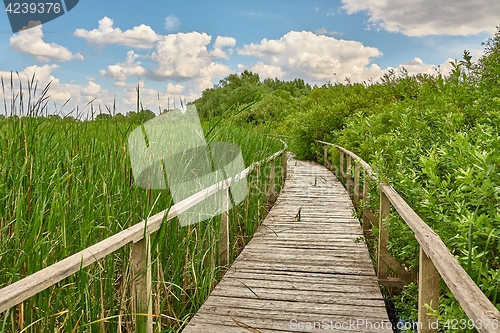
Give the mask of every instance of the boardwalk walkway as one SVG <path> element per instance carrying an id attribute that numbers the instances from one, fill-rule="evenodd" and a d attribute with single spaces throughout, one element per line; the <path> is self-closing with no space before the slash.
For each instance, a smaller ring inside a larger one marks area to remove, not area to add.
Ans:
<path id="1" fill-rule="evenodd" d="M 305 332 L 318 331 L 341 332 L 392 332 L 373 266 L 365 243 L 357 241 L 363 234 L 358 220 L 352 216 L 353 207 L 349 197 L 341 184 L 330 171 L 312 162 L 298 161 L 291 159 L 288 164 L 288 177 L 284 190 L 254 237 L 248 244 L 183 332 L 187 333 L 198 332 L 208 333 L 215 332 Z"/>

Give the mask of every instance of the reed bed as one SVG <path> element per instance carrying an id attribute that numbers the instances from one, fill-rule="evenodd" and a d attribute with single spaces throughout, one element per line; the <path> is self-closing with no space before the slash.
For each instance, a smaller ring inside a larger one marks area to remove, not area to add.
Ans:
<path id="1" fill-rule="evenodd" d="M 70 116 L 62 118 L 50 116 L 46 108 L 50 104 L 49 85 L 39 90 L 34 75 L 26 84 L 27 90 L 11 76 L 9 81 L 2 78 L 2 92 L 4 99 L 4 116 L 0 116 L 0 289 L 110 236 L 168 207 L 173 203 L 167 190 L 146 190 L 134 184 L 127 147 L 128 134 L 138 125 L 128 121 L 77 119 Z M 125 247 L 0 315 L 0 332 L 133 332 L 134 316 L 131 311 L 129 245 Z M 218 247 L 220 216 L 183 228 L 176 219 L 164 223 L 161 229 L 152 235 L 153 305 L 156 332 L 178 332 L 209 295 L 219 278 Z M 248 241 L 265 215 L 265 194 L 268 184 L 269 165 L 264 165 L 248 177 L 249 194 L 245 200 L 230 211 L 231 256 L 233 260 Z M 216 132 L 212 130 L 210 140 L 233 142 L 241 147 L 246 166 L 283 148 L 279 141 L 248 130 L 225 124 L 218 124 Z M 275 179 L 279 185 L 283 175 L 279 167 Z M 205 124 L 208 133 L 211 125 Z"/>

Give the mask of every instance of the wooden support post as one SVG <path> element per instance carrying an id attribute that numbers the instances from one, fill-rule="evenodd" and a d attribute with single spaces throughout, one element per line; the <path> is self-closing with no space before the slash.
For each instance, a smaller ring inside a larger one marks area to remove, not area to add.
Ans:
<path id="1" fill-rule="evenodd" d="M 346 174 L 346 189 L 349 195 L 351 194 L 352 177 L 351 176 L 351 165 L 352 159 L 350 155 L 347 155 Z"/>
<path id="2" fill-rule="evenodd" d="M 219 266 L 227 266 L 229 263 L 229 218 L 228 214 L 229 200 L 229 189 L 225 189 L 223 193 L 224 193 L 223 198 L 223 212 L 221 215 L 220 231 L 219 254 Z"/>
<path id="3" fill-rule="evenodd" d="M 355 163 L 354 170 L 354 185 L 353 183 L 354 189 L 354 204 L 357 209 L 359 207 L 360 191 L 360 167 L 358 163 Z"/>
<path id="4" fill-rule="evenodd" d="M 269 187 L 267 195 L 267 203 L 272 205 L 275 202 L 277 197 L 275 187 L 275 164 L 273 159 L 271 162 L 271 166 L 269 178 Z"/>
<path id="5" fill-rule="evenodd" d="M 152 282 L 151 269 L 151 262 L 150 239 L 150 235 L 145 235 L 145 237 L 132 245 L 131 261 L 132 271 L 132 282 L 133 312 L 135 313 L 136 327 L 136 332 L 140 332 L 153 333 L 152 303 L 152 290 L 151 286 Z"/>
<path id="6" fill-rule="evenodd" d="M 340 160 L 340 176 L 339 178 L 345 177 L 344 166 L 344 152 L 341 150 L 339 150 Z"/>
<path id="7" fill-rule="evenodd" d="M 424 250 L 420 247 L 418 287 L 418 318 L 419 328 L 418 333 L 434 333 L 438 332 L 438 320 L 437 316 L 431 316 L 427 314 L 431 311 L 424 307 L 426 303 L 436 310 L 438 309 L 439 295 L 439 286 L 440 276 L 431 259 L 426 254 Z"/>
<path id="8" fill-rule="evenodd" d="M 324 166 L 328 169 L 329 169 L 328 154 L 328 146 L 326 145 L 324 145 Z"/>
<path id="9" fill-rule="evenodd" d="M 283 153 L 283 163 L 282 180 L 282 186 L 283 188 L 287 175 L 287 163 L 288 155 L 286 151 L 284 152 Z"/>
<path id="10" fill-rule="evenodd" d="M 389 227 L 384 223 L 388 217 L 390 213 L 390 202 L 384 192 L 380 191 L 380 208 L 379 227 L 378 225 L 379 231 L 378 254 L 378 258 L 377 275 L 379 279 L 386 279 L 388 275 L 388 266 L 382 258 L 384 252 L 387 252 L 388 241 L 389 235 Z"/>
<path id="11" fill-rule="evenodd" d="M 370 219 L 369 221 L 368 214 L 372 212 L 370 212 L 369 202 L 368 187 L 368 181 L 369 181 L 365 170 L 363 170 L 363 192 L 362 196 L 363 204 L 363 221 L 362 223 L 363 227 L 363 231 L 366 232 L 371 229 Z"/>

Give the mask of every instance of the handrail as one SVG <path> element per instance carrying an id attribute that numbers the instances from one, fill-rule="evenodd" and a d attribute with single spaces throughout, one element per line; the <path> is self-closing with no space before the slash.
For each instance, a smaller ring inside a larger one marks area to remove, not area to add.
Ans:
<path id="1" fill-rule="evenodd" d="M 402 276 L 407 273 L 390 255 L 387 249 L 387 242 L 389 235 L 389 230 L 383 223 L 388 217 L 391 204 L 414 233 L 416 239 L 420 245 L 420 252 L 418 282 L 419 287 L 418 318 L 418 332 L 437 332 L 438 327 L 437 318 L 429 315 L 426 305 L 431 305 L 433 309 L 437 309 L 439 297 L 439 282 L 441 277 L 454 295 L 476 329 L 481 332 L 491 333 L 500 331 L 500 313 L 475 283 L 446 246 L 440 237 L 422 220 L 395 190 L 392 186 L 379 182 L 377 177 L 369 165 L 353 152 L 334 144 L 322 141 L 316 141 L 325 145 L 324 154 L 324 164 L 329 166 L 327 145 L 338 148 L 340 155 L 340 176 L 345 177 L 349 193 L 350 184 L 355 183 L 353 190 L 354 204 L 358 207 L 360 199 L 364 202 L 363 213 L 363 225 L 366 232 L 366 219 L 379 227 L 379 241 L 377 266 L 377 273 L 380 283 L 391 287 L 401 282 L 409 283 L 406 279 L 392 279 L 387 277 L 387 268 L 389 267 Z M 378 221 L 374 217 L 367 206 L 368 202 L 367 181 L 366 176 L 377 183 L 380 193 L 380 217 Z M 359 165 L 363 168 L 366 177 L 360 177 Z M 352 171 L 351 162 L 354 161 L 354 176 L 351 175 Z M 360 193 L 361 180 L 363 182 L 362 196 Z M 347 164 L 344 170 L 345 155 L 347 155 Z"/>
<path id="2" fill-rule="evenodd" d="M 288 147 L 284 141 L 280 140 L 284 146 L 281 150 L 262 160 L 254 163 L 234 176 L 223 180 L 204 189 L 160 212 L 83 250 L 7 286 L 0 290 L 0 313 L 20 303 L 62 280 L 74 274 L 83 268 L 88 266 L 130 243 L 141 244 L 137 248 L 141 249 L 148 244 L 142 244 L 142 240 L 161 228 L 161 226 L 166 213 L 168 222 L 183 212 L 201 202 L 221 190 L 228 190 L 234 180 L 246 177 L 252 170 L 265 163 L 269 162 L 282 155 L 287 151 Z M 140 250 L 141 254 L 137 261 L 141 263 L 148 254 Z M 139 270 L 144 274 L 144 266 Z M 271 170 L 274 170 L 274 162 Z"/>

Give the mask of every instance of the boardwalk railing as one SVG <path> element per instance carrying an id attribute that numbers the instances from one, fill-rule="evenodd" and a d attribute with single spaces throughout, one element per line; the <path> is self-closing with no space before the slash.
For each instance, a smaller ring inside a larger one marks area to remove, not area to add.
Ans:
<path id="1" fill-rule="evenodd" d="M 386 222 L 389 216 L 391 205 L 415 234 L 416 239 L 420 245 L 418 281 L 418 324 L 419 332 L 437 332 L 438 325 L 436 316 L 430 316 L 426 305 L 430 305 L 434 309 L 438 309 L 440 277 L 445 282 L 469 318 L 469 327 L 474 326 L 479 332 L 500 332 L 500 313 L 474 282 L 451 253 L 438 235 L 423 221 L 391 186 L 379 182 L 375 174 L 369 165 L 354 153 L 342 147 L 327 142 L 317 141 L 324 145 L 323 157 L 325 166 L 337 172 L 337 176 L 344 178 L 347 191 L 351 194 L 356 207 L 362 206 L 363 227 L 364 231 L 368 230 L 372 224 L 378 228 L 377 272 L 379 284 L 390 287 L 401 287 L 413 281 L 414 277 L 392 257 L 387 248 L 389 235 L 389 230 Z M 379 220 L 374 216 L 369 207 L 368 184 L 370 180 L 377 183 L 380 193 Z M 331 145 L 339 150 L 340 164 L 337 170 L 329 160 L 328 152 Z M 399 277 L 388 277 L 388 268 L 391 268 Z"/>
<path id="2" fill-rule="evenodd" d="M 133 312 L 139 314 L 136 319 L 136 329 L 141 331 L 152 332 L 153 326 L 152 303 L 150 235 L 160 229 L 163 221 L 169 221 L 188 209 L 203 201 L 219 191 L 225 191 L 226 205 L 229 198 L 228 192 L 233 182 L 233 178 L 228 178 L 202 190 L 165 210 L 138 223 L 102 241 L 56 263 L 18 281 L 0 289 L 0 313 L 5 311 L 21 303 L 40 292 L 114 252 L 126 245 L 132 243 L 132 248 L 130 260 L 132 275 L 131 295 L 135 295 Z M 286 158 L 287 145 L 283 142 L 284 148 L 263 160 L 252 164 L 234 177 L 234 179 L 241 179 L 254 170 L 258 171 L 261 165 L 271 162 L 269 188 L 267 193 L 268 201 L 275 201 L 275 163 L 278 158 L 282 156 L 283 169 L 286 170 Z M 226 210 L 222 215 L 220 231 L 219 261 L 220 267 L 229 264 L 229 237 L 228 214 Z"/>

